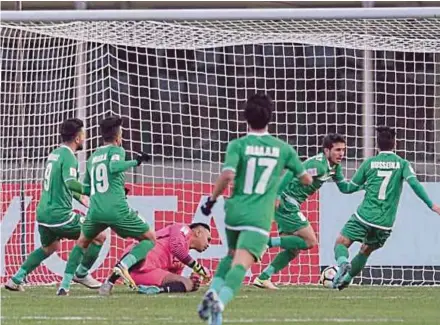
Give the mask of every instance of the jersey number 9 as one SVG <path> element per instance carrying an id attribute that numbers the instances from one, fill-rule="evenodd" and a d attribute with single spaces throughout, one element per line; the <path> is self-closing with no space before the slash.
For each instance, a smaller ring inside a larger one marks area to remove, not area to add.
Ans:
<path id="1" fill-rule="evenodd" d="M 50 179 L 52 168 L 52 163 L 49 163 L 46 168 L 44 174 L 44 179 L 43 186 L 45 191 L 49 191 L 50 185 Z"/>
<path id="2" fill-rule="evenodd" d="M 104 193 L 108 190 L 109 186 L 107 167 L 105 164 L 101 163 L 96 166 L 93 166 L 90 174 L 91 180 L 91 195 L 94 195 L 96 191 L 100 193 Z"/>

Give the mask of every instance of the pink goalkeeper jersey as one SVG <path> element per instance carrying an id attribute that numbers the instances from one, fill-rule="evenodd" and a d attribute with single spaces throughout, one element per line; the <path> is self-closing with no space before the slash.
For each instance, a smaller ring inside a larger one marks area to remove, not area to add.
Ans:
<path id="1" fill-rule="evenodd" d="M 143 273 L 159 268 L 176 274 L 180 274 L 185 266 L 193 260 L 189 253 L 190 245 L 191 229 L 185 224 L 174 224 L 163 228 L 156 232 L 156 242 L 155 246 L 147 255 L 145 260 L 140 265 L 135 267 L 133 271 Z M 129 250 L 134 246 L 132 245 Z"/>

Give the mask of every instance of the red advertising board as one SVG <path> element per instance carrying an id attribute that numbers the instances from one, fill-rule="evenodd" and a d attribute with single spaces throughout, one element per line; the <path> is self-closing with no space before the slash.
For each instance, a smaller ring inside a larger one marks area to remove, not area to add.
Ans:
<path id="1" fill-rule="evenodd" d="M 24 192 L 25 201 L 20 202 L 20 194 L 18 185 L 2 185 L 1 192 L 1 205 L 0 216 L 2 224 L 2 238 L 1 260 L 3 264 L 1 272 L 1 283 L 15 273 L 27 255 L 39 245 L 34 235 L 36 230 L 35 210 L 40 194 L 40 185 L 28 184 Z M 198 207 L 204 195 L 209 195 L 212 189 L 212 184 L 194 183 L 163 184 L 153 183 L 151 184 L 138 184 L 128 185 L 131 189 L 129 198 L 137 198 L 136 203 L 142 205 L 143 198 L 149 202 L 172 198 L 177 201 L 177 206 L 171 211 L 155 210 L 151 218 L 154 222 L 155 230 L 176 222 L 192 223 Z M 288 267 L 273 278 L 274 282 L 291 283 L 317 283 L 319 276 L 319 252 L 317 247 L 309 251 L 304 252 Z M 131 240 L 123 240 L 112 233 L 109 240 L 109 249 L 103 257 L 103 261 L 94 272 L 94 276 L 101 280 L 106 276 Z M 27 279 L 29 283 L 48 283 L 60 280 L 60 276 L 54 273 L 52 268 L 42 265 L 35 270 Z M 303 211 L 310 221 L 317 232 L 319 223 L 318 199 L 315 195 L 303 207 Z M 265 268 L 278 251 L 278 249 L 271 249 L 264 256 L 261 262 L 254 265 L 251 271 L 255 276 Z M 226 244 L 222 239 L 216 225 L 215 217 L 211 221 L 213 238 L 212 245 L 219 248 Z M 67 260 L 68 253 L 75 242 L 64 239 L 59 254 L 60 259 Z M 214 270 L 221 255 L 202 260 L 203 264 Z M 277 235 L 275 225 L 272 230 L 272 236 Z M 25 213 L 21 214 L 21 206 L 25 206 Z M 225 216 L 216 216 L 221 219 Z"/>

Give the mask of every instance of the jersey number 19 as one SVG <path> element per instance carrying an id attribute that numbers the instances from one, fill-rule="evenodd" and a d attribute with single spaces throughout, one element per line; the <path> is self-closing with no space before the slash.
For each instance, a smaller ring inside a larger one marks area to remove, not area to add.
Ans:
<path id="1" fill-rule="evenodd" d="M 96 191 L 100 193 L 104 193 L 108 190 L 109 186 L 107 167 L 104 163 L 101 163 L 97 165 L 92 167 L 90 175 L 91 181 L 91 195 L 95 195 Z"/>
<path id="2" fill-rule="evenodd" d="M 253 157 L 248 160 L 246 170 L 245 183 L 243 191 L 245 194 L 250 194 L 254 193 L 259 194 L 264 194 L 266 190 L 267 184 L 277 163 L 277 159 L 265 158 L 257 158 Z M 259 179 L 254 189 L 254 183 L 256 168 L 256 166 L 263 167 L 265 168 L 261 174 Z"/>

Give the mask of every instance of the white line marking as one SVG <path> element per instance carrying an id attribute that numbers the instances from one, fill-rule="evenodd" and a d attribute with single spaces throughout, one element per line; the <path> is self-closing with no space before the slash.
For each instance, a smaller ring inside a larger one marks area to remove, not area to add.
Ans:
<path id="1" fill-rule="evenodd" d="M 273 318 L 247 319 L 241 318 L 239 319 L 225 319 L 223 323 L 237 323 L 244 324 L 257 322 L 262 323 L 317 323 L 315 322 L 324 323 L 361 323 L 401 323 L 405 321 L 403 319 L 381 318 Z M 125 317 L 115 318 L 84 316 L 26 316 L 14 317 L 2 316 L 0 319 L 5 320 L 45 320 L 68 321 L 113 321 L 137 321 L 141 318 L 135 318 Z M 147 322 L 150 321 L 161 321 L 161 323 L 178 324 L 185 324 L 191 321 L 187 319 L 183 320 L 175 320 L 171 317 L 151 318 L 146 317 L 142 319 Z"/>

